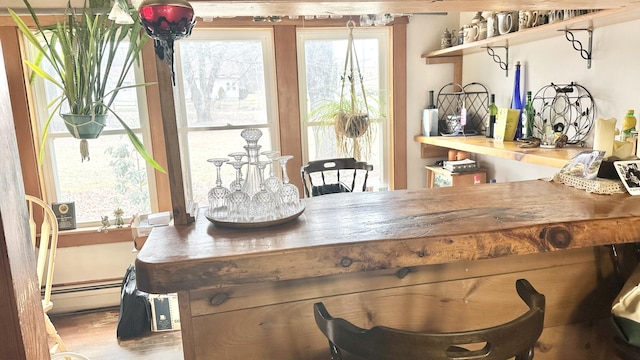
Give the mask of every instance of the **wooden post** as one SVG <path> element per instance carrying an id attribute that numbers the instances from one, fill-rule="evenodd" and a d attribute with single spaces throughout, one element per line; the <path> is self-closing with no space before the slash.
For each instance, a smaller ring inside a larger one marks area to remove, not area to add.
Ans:
<path id="1" fill-rule="evenodd" d="M 40 293 L 35 271 L 36 265 L 29 234 L 28 216 L 24 194 L 24 187 L 19 159 L 16 136 L 12 114 L 8 84 L 4 62 L 0 62 L 0 143 L 4 145 L 3 155 L 0 159 L 0 191 L 3 197 L 0 203 L 0 295 L 0 333 L 0 352 L 3 358 L 12 359 L 49 359 L 49 354 Z M 3 52 L 0 45 L 0 59 Z"/>
<path id="2" fill-rule="evenodd" d="M 177 225 L 183 225 L 195 222 L 194 217 L 187 212 L 187 200 L 185 196 L 184 185 L 182 173 L 182 166 L 180 156 L 180 148 L 179 135 L 177 127 L 177 119 L 173 93 L 172 70 L 167 63 L 155 56 L 158 79 L 158 88 L 161 100 L 160 104 L 165 141 L 167 161 L 167 169 L 174 222 Z"/>

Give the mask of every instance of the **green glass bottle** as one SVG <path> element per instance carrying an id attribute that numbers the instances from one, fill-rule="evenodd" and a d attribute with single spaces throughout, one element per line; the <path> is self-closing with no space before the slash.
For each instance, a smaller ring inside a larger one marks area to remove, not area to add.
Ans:
<path id="1" fill-rule="evenodd" d="M 523 109 L 522 114 L 523 134 L 523 138 L 529 138 L 534 136 L 533 132 L 534 128 L 535 116 L 535 110 L 532 104 L 532 95 L 531 91 L 527 91 L 527 101 Z"/>
<path id="2" fill-rule="evenodd" d="M 485 134 L 487 138 L 493 138 L 497 114 L 498 114 L 498 109 L 495 103 L 495 94 L 491 94 L 491 101 L 488 108 L 489 116 L 489 123 L 488 121 L 487 127 L 485 131 Z"/>

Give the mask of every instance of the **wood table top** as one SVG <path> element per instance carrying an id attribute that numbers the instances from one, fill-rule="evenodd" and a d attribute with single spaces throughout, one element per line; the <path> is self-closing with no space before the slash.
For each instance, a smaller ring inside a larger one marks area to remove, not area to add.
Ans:
<path id="1" fill-rule="evenodd" d="M 194 224 L 154 228 L 136 260 L 138 288 L 151 293 L 166 293 L 224 285 L 315 277 L 342 273 L 406 267 L 525 254 L 600 245 L 640 241 L 640 198 L 628 194 L 598 195 L 557 183 L 540 180 L 458 187 L 380 192 L 334 194 L 305 199 L 306 210 L 297 220 L 270 228 L 256 229 L 232 229 L 214 226 L 201 213 Z"/>

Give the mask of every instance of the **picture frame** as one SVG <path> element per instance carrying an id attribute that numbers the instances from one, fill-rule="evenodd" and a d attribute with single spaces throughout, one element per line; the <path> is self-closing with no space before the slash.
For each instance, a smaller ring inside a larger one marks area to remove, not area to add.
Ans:
<path id="1" fill-rule="evenodd" d="M 585 150 L 573 157 L 560 171 L 560 173 L 583 178 L 590 180 L 595 180 L 602 162 L 605 152 L 600 150 Z"/>
<path id="2" fill-rule="evenodd" d="M 56 203 L 52 203 L 51 207 L 56 217 L 58 224 L 59 230 L 69 230 L 76 229 L 76 221 L 75 206 L 75 202 L 58 202 Z"/>
<path id="3" fill-rule="evenodd" d="M 615 161 L 614 166 L 621 180 L 628 192 L 632 195 L 640 195 L 640 160 L 630 160 L 626 161 Z"/>

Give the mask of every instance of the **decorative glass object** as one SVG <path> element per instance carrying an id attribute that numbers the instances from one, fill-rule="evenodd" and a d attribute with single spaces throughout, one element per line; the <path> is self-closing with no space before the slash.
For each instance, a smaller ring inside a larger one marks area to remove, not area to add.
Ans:
<path id="1" fill-rule="evenodd" d="M 208 194 L 209 206 L 209 213 L 215 217 L 226 217 L 228 213 L 227 197 L 230 193 L 230 190 L 222 186 L 222 183 L 220 169 L 223 164 L 230 160 L 226 158 L 214 158 L 206 160 L 214 164 L 216 168 L 216 186 L 210 190 Z"/>
<path id="2" fill-rule="evenodd" d="M 287 216 L 294 214 L 298 210 L 299 198 L 300 198 L 298 188 L 294 185 L 289 182 L 289 180 L 286 169 L 287 161 L 294 157 L 291 155 L 286 155 L 277 158 L 281 165 L 282 169 L 283 183 L 279 193 L 280 197 L 280 211 L 282 215 Z"/>
<path id="3" fill-rule="evenodd" d="M 223 158 L 214 158 L 207 160 L 216 166 L 216 179 L 215 186 L 208 192 L 209 206 L 205 216 L 216 225 L 235 227 L 259 227 L 275 225 L 297 218 L 305 209 L 304 203 L 300 199 L 298 188 L 290 183 L 286 170 L 286 162 L 294 157 L 292 155 L 280 156 L 278 151 L 266 151 L 260 152 L 261 146 L 257 143 L 262 135 L 261 129 L 249 128 L 242 131 L 241 135 L 248 144 L 244 146 L 245 152 L 232 152 L 227 155 L 233 159 Z M 236 174 L 235 179 L 230 184 L 229 188 L 224 188 L 220 173 L 220 167 L 226 163 L 234 167 Z M 274 174 L 274 161 L 278 161 L 282 169 L 282 179 Z M 269 167 L 269 176 L 265 178 L 265 169 Z"/>

